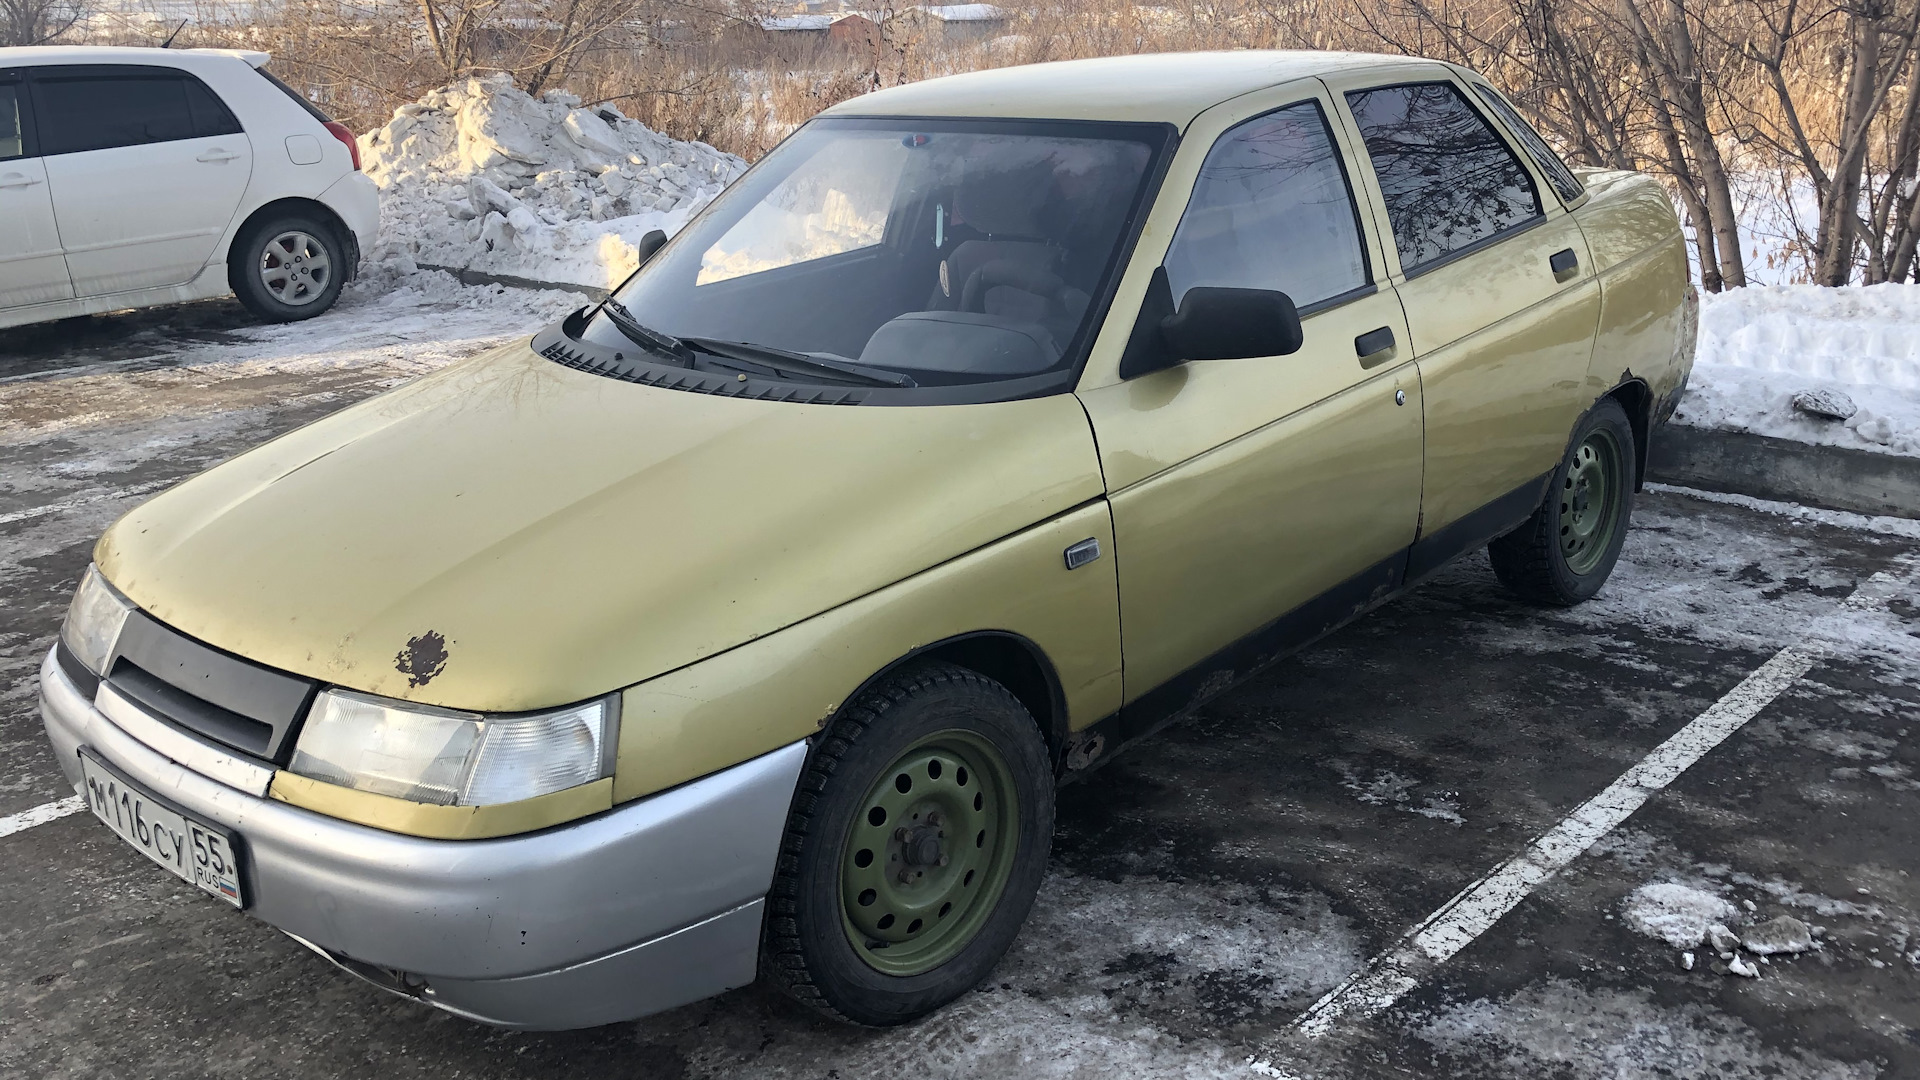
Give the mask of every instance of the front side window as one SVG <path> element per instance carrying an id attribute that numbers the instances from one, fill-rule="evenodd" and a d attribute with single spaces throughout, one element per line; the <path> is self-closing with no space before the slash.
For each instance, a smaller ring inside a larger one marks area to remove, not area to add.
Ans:
<path id="1" fill-rule="evenodd" d="M 1259 288 L 1283 291 L 1302 309 L 1370 284 L 1356 209 L 1332 135 L 1317 102 L 1307 101 L 1255 118 L 1224 134 L 1209 151 L 1164 263 L 1176 309 L 1187 291 L 1196 286 Z"/>
<path id="2" fill-rule="evenodd" d="M 0 83 L 0 161 L 22 157 L 24 153 L 22 126 L 19 109 L 19 98 L 18 83 Z"/>
<path id="3" fill-rule="evenodd" d="M 1583 188 L 1572 172 L 1536 129 L 1529 124 L 1510 103 L 1486 85 L 1475 83 L 1474 88 L 1485 103 L 1506 125 L 1519 141 L 1523 149 L 1565 202 L 1571 202 L 1583 195 Z"/>
<path id="4" fill-rule="evenodd" d="M 154 68 L 133 68 L 99 73 L 35 75 L 34 100 L 42 153 L 48 156 L 236 133 L 241 130 L 231 113 L 207 87 L 186 73 Z"/>
<path id="5" fill-rule="evenodd" d="M 648 262 L 614 297 L 626 314 L 601 312 L 584 326 L 579 339 L 637 356 L 718 372 L 759 357 L 772 369 L 798 356 L 802 376 L 808 359 L 904 375 L 916 387 L 982 383 L 1069 372 L 1078 364 L 1150 185 L 1153 164 L 1173 135 L 1166 125 L 1050 121 L 827 118 L 811 122 L 762 160 Z M 636 346 L 633 323 L 671 340 Z"/>
<path id="6" fill-rule="evenodd" d="M 1530 175 L 1500 137 L 1450 82 L 1390 86 L 1349 92 L 1346 96 L 1368 151 L 1383 196 L 1404 272 L 1411 273 L 1542 216 L 1543 210 Z"/>

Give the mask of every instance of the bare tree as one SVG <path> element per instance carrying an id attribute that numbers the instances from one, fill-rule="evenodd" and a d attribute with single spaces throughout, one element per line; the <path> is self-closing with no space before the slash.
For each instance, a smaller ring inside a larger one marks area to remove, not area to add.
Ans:
<path id="1" fill-rule="evenodd" d="M 0 47 L 42 45 L 52 43 L 68 33 L 84 18 L 87 12 L 82 0 L 0 0 Z"/>

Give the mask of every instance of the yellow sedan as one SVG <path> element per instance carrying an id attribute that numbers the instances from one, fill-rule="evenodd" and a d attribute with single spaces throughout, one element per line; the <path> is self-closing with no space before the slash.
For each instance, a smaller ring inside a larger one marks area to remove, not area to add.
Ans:
<path id="1" fill-rule="evenodd" d="M 1449 63 L 1365 55 L 1241 52 L 1078 61 L 956 76 L 882 91 L 828 109 L 768 155 L 613 293 L 523 342 L 456 365 L 262 446 L 148 501 L 105 533 L 42 675 L 42 714 L 68 776 L 104 823 L 162 867 L 385 988 L 479 1021 L 525 1028 L 587 1027 L 666 1009 L 766 977 L 828 1016 L 880 1026 L 925 1015 L 983 980 L 1020 930 L 1047 865 L 1055 788 L 1218 692 L 1482 546 L 1505 585 L 1542 604 L 1575 604 L 1600 590 L 1619 555 L 1652 430 L 1673 411 L 1691 364 L 1695 319 L 1681 230 L 1660 187 L 1631 173 L 1573 173 L 1487 81 Z"/>

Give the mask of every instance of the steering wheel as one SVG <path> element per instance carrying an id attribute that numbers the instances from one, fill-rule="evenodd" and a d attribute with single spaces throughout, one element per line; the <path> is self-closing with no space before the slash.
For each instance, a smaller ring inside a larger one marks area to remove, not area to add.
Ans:
<path id="1" fill-rule="evenodd" d="M 993 287 L 1008 286 L 1041 297 L 1051 304 L 1057 314 L 1067 315 L 1065 297 L 1070 287 L 1058 274 L 1011 260 L 1002 259 L 988 262 L 975 269 L 967 278 L 962 289 L 960 311 L 985 314 L 986 293 Z"/>

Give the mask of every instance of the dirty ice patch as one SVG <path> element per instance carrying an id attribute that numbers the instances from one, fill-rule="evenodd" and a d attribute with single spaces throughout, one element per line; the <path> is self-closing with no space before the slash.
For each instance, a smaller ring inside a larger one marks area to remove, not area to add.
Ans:
<path id="1" fill-rule="evenodd" d="M 1076 971 L 1079 986 L 1101 990 L 1115 1002 L 1149 1015 L 1198 1011 L 1220 1026 L 1255 1019 L 1276 1010 L 1302 1008 L 1358 967 L 1365 960 L 1364 944 L 1345 918 L 1333 912 L 1324 895 L 1263 889 L 1227 882 L 1201 884 L 1134 877 L 1118 883 L 1058 872 L 1051 875 L 1000 977 L 1037 991 Z"/>
<path id="2" fill-rule="evenodd" d="M 1811 529 L 1758 528 L 1741 513 L 1693 499 L 1661 493 L 1635 501 L 1633 525 L 1608 584 L 1593 598 L 1574 608 L 1557 610 L 1517 609 L 1512 618 L 1480 620 L 1468 632 L 1489 648 L 1535 654 L 1608 655 L 1599 635 L 1687 640 L 1763 655 L 1805 637 L 1848 596 L 1865 576 L 1831 562 Z M 1882 608 L 1850 617 L 1846 626 L 1825 628 L 1846 637 L 1846 649 L 1910 655 L 1920 640 L 1907 634 L 1914 626 Z M 1475 555 L 1439 579 L 1465 574 L 1481 582 L 1492 577 L 1484 555 Z"/>
<path id="3" fill-rule="evenodd" d="M 1738 916 L 1738 910 L 1732 903 L 1713 893 L 1675 882 L 1662 882 L 1643 885 L 1633 891 L 1622 904 L 1622 920 L 1630 929 L 1679 949 L 1698 948 L 1711 925 L 1732 923 Z"/>
<path id="4" fill-rule="evenodd" d="M 740 1051 L 737 1040 L 725 1039 L 694 1056 L 694 1074 L 818 1078 L 821 1056 L 830 1056 L 841 1076 L 1108 1078 L 1239 1077 L 1245 1052 L 1222 1047 L 1222 1032 L 1267 1030 L 1332 987 L 1364 961 L 1363 941 L 1323 896 L 1216 882 L 1177 882 L 1142 876 L 1112 881 L 1055 871 L 1047 878 L 1016 943 L 982 988 L 917 1024 L 847 1039 L 845 1032 L 820 1034 L 763 1051 Z"/>
<path id="5" fill-rule="evenodd" d="M 135 423 L 142 425 L 114 445 L 88 444 L 94 456 L 136 456 L 162 449 L 148 441 L 169 438 L 153 425 L 185 425 L 195 418 L 230 410 L 236 403 L 211 387 L 271 376 L 306 376 L 358 372 L 402 381 L 530 333 L 589 301 L 584 295 L 559 291 L 463 286 L 445 273 L 419 273 L 350 285 L 334 309 L 309 321 L 233 329 L 221 343 L 174 340 L 128 362 L 96 365 L 79 372 L 0 383 L 0 447 Z M 68 470 L 92 471 L 95 465 L 78 458 L 63 465 Z M 303 382 L 298 393 L 316 390 Z"/>
<path id="6" fill-rule="evenodd" d="M 1659 1006 L 1643 991 L 1585 988 L 1554 979 L 1499 1000 L 1479 999 L 1443 1008 L 1419 1020 L 1413 1029 L 1417 1037 L 1445 1053 L 1467 1057 L 1475 1063 L 1475 1075 L 1521 1078 L 1552 1076 L 1576 1080 L 1634 1080 L 1679 1077 L 1713 1077 L 1724 1080 L 1869 1080 L 1879 1071 L 1871 1064 L 1839 1062 L 1804 1050 L 1781 1051 L 1768 1046 L 1759 1033 L 1734 1017 L 1693 1005 Z"/>
<path id="7" fill-rule="evenodd" d="M 1335 760 L 1330 764 L 1341 775 L 1341 786 L 1363 803 L 1390 808 L 1457 825 L 1466 823 L 1451 793 L 1415 798 L 1418 782 L 1391 770 L 1379 769 L 1364 772 L 1345 760 Z"/>
<path id="8" fill-rule="evenodd" d="M 1920 455 L 1920 286 L 1905 283 L 1836 288 L 1802 285 L 1748 287 L 1703 296 L 1697 358 L 1688 391 L 1674 419 L 1684 425 L 1745 431 L 1772 437 L 1906 455 Z M 1824 420 L 1792 408 L 1795 393 L 1816 390 L 1844 394 L 1857 410 L 1844 420 Z"/>

